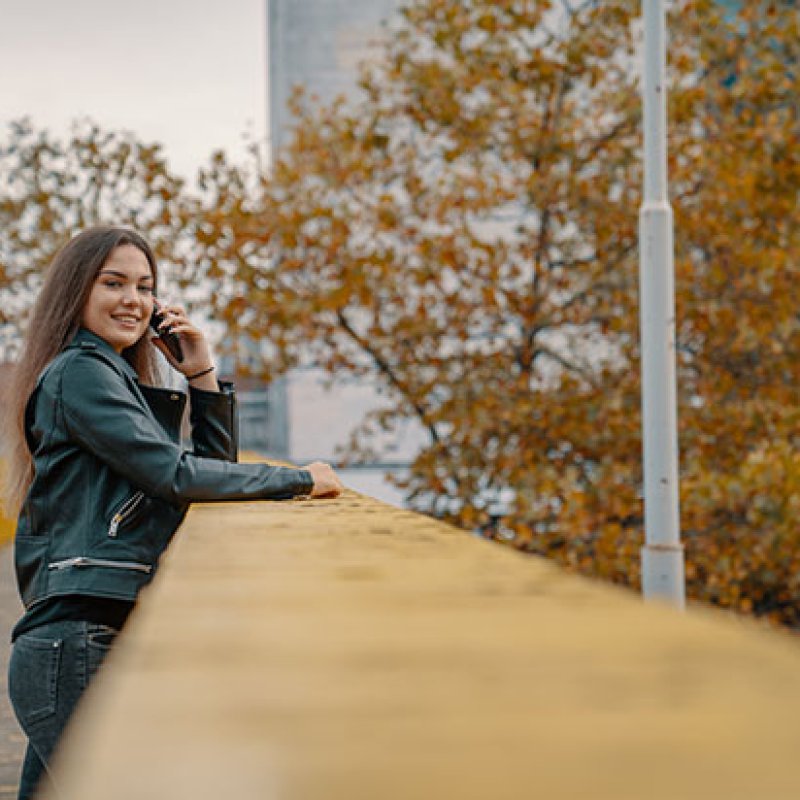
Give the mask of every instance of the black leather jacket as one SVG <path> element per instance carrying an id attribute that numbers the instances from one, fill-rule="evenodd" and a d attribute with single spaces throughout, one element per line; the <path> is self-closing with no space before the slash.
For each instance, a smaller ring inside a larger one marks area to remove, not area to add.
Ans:
<path id="1" fill-rule="evenodd" d="M 307 470 L 237 463 L 235 397 L 231 384 L 221 384 L 221 393 L 190 389 L 192 453 L 180 445 L 180 425 L 187 397 L 179 391 L 141 386 L 132 367 L 103 340 L 82 328 L 70 345 L 43 371 L 26 409 L 26 433 L 36 472 L 20 514 L 15 542 L 16 575 L 26 609 L 50 597 L 75 594 L 133 600 L 141 587 L 151 579 L 160 557 L 193 501 L 284 499 L 310 492 L 314 482 Z"/>

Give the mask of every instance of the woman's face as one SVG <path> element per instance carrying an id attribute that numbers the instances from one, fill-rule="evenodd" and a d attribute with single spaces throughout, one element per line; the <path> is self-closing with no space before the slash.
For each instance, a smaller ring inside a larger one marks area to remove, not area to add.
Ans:
<path id="1" fill-rule="evenodd" d="M 125 244 L 117 247 L 112 251 L 97 275 L 81 317 L 82 326 L 103 339 L 118 353 L 136 343 L 146 333 L 153 307 L 153 275 L 146 257 L 143 252 L 133 245 Z"/>

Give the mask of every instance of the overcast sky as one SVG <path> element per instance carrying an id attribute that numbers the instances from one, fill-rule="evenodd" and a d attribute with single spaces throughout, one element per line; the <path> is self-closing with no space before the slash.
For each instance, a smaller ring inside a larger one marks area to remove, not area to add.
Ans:
<path id="1" fill-rule="evenodd" d="M 266 0 L 0 0 L 0 135 L 4 135 L 8 121 L 29 115 L 37 127 L 46 127 L 57 133 L 67 132 L 70 121 L 86 114 L 106 128 L 131 130 L 144 141 L 162 141 L 173 168 L 190 176 L 216 147 L 242 154 L 245 133 L 263 138 L 267 130 Z"/>

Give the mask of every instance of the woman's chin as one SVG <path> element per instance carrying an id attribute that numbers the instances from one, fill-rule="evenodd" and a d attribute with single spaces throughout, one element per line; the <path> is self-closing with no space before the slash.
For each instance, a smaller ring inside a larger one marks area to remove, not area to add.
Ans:
<path id="1" fill-rule="evenodd" d="M 139 331 L 126 334 L 115 332 L 115 334 L 103 337 L 106 341 L 115 351 L 119 353 L 135 345 L 141 338 Z"/>

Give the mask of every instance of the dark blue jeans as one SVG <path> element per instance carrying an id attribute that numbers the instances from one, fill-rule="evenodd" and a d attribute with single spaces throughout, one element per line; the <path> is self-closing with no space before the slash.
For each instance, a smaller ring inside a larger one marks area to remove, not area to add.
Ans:
<path id="1" fill-rule="evenodd" d="M 17 718 L 28 739 L 18 795 L 19 800 L 30 800 L 38 788 L 51 783 L 48 767 L 59 739 L 79 699 L 107 654 L 118 631 L 105 625 L 78 621 L 64 621 L 45 624 L 19 636 L 13 646 L 9 667 L 9 695 Z"/>

